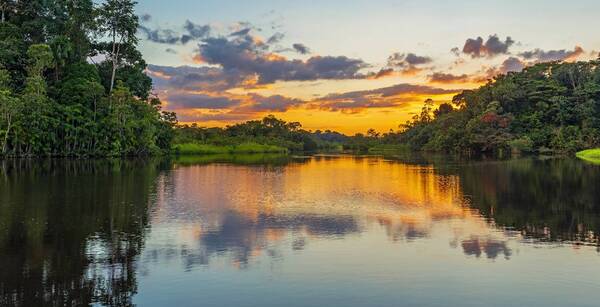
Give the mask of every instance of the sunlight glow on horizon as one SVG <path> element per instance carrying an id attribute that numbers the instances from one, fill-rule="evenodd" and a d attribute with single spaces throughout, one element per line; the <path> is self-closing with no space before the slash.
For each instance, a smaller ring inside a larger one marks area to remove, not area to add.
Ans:
<path id="1" fill-rule="evenodd" d="M 560 10 L 549 1 L 513 2 L 499 3 L 485 0 L 475 5 L 461 1 L 450 4 L 432 0 L 422 1 L 404 1 L 384 0 L 376 4 L 366 1 L 348 3 L 337 0 L 319 4 L 318 10 L 300 3 L 284 3 L 268 0 L 261 0 L 253 4 L 230 0 L 198 3 L 188 0 L 174 0 L 166 6 L 161 2 L 149 1 L 138 4 L 140 13 L 149 15 L 143 23 L 146 32 L 140 32 L 141 48 L 149 63 L 154 64 L 147 72 L 155 80 L 155 92 L 165 103 L 165 110 L 177 112 L 181 123 L 196 123 L 202 127 L 224 126 L 272 114 L 287 121 L 298 121 L 307 129 L 334 130 L 349 134 L 362 133 L 371 128 L 384 132 L 395 130 L 421 109 L 424 100 L 431 98 L 438 104 L 450 101 L 453 95 L 463 90 L 476 88 L 498 74 L 519 70 L 535 63 L 552 60 L 588 60 L 596 58 L 600 49 L 600 40 L 588 31 L 576 32 L 579 27 L 600 28 L 600 20 L 592 18 L 591 12 L 600 9 L 600 3 L 586 0 L 575 1 L 568 7 L 561 6 Z M 168 44 L 160 37 L 177 38 L 172 35 L 183 35 L 180 43 Z M 526 14 L 527 10 L 514 10 L 516 6 L 536 8 L 536 14 Z M 183 40 L 184 34 L 191 29 L 196 38 Z"/>

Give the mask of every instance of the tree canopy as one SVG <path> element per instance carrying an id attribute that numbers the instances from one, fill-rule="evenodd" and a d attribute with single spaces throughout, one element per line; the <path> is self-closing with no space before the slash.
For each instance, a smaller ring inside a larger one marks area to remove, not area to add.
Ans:
<path id="1" fill-rule="evenodd" d="M 409 144 L 414 149 L 465 153 L 518 151 L 523 152 L 572 152 L 600 145 L 600 60 L 585 62 L 567 63 L 555 62 L 538 64 L 517 72 L 499 76 L 478 89 L 464 91 L 453 98 L 452 104 L 445 103 L 432 112 L 432 102 L 426 102 L 421 114 L 405 125 L 403 131 L 389 135 L 387 141 Z"/>
<path id="2" fill-rule="evenodd" d="M 145 74 L 146 64 L 137 48 L 136 32 L 138 27 L 138 18 L 134 11 L 135 1 L 127 0 L 108 0 L 100 5 L 91 0 L 64 0 L 54 1 L 33 0 L 29 1 L 1 1 L 0 42 L 0 140 L 1 154 L 7 156 L 99 156 L 144 155 L 169 150 L 176 118 L 174 114 L 162 111 L 160 101 L 151 94 L 152 80 Z"/>

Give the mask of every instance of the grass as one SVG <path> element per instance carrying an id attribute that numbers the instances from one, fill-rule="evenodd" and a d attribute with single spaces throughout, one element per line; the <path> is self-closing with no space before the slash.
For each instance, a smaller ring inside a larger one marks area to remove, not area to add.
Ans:
<path id="1" fill-rule="evenodd" d="M 410 151 L 410 147 L 407 145 L 401 144 L 397 145 L 393 144 L 381 144 L 373 147 L 369 148 L 369 153 L 378 153 L 395 152 Z"/>
<path id="2" fill-rule="evenodd" d="M 177 144 L 172 146 L 172 151 L 177 154 L 190 155 L 203 155 L 226 154 L 241 154 L 264 153 L 287 153 L 287 149 L 282 147 L 271 145 L 266 145 L 254 143 L 244 143 L 237 145 L 216 145 L 192 143 L 186 143 L 182 144 Z"/>
<path id="3" fill-rule="evenodd" d="M 576 154 L 577 157 L 583 160 L 596 164 L 600 164 L 600 148 L 596 148 L 598 149 L 592 149 L 581 151 Z"/>
<path id="4" fill-rule="evenodd" d="M 224 154 L 196 155 L 183 155 L 177 156 L 174 160 L 177 164 L 184 165 L 195 165 L 215 163 L 226 163 L 240 165 L 284 165 L 291 160 L 291 156 L 286 154 L 272 153 L 239 154 L 233 154 L 228 153 Z"/>

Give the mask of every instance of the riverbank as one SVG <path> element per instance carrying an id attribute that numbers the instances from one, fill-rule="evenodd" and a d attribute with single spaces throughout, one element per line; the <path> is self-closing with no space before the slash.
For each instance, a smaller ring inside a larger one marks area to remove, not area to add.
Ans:
<path id="1" fill-rule="evenodd" d="M 410 146 L 409 146 L 405 144 L 380 144 L 369 148 L 367 152 L 370 153 L 376 154 L 380 153 L 397 152 L 407 152 L 411 151 Z"/>
<path id="2" fill-rule="evenodd" d="M 581 151 L 576 154 L 577 157 L 583 160 L 596 164 L 600 164 L 600 148 L 596 148 L 598 149 L 592 149 Z"/>
<path id="3" fill-rule="evenodd" d="M 254 143 L 244 143 L 237 145 L 216 145 L 210 144 L 188 143 L 181 144 L 176 144 L 172 146 L 172 152 L 176 154 L 191 155 L 229 154 L 241 154 L 264 153 L 272 153 L 283 154 L 288 153 L 288 149 L 279 146 Z"/>

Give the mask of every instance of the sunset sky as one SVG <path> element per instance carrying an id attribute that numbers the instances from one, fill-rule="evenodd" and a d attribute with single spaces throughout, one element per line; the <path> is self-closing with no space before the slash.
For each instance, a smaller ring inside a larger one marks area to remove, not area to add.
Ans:
<path id="1" fill-rule="evenodd" d="M 559 60 L 571 61 L 597 58 L 600 48 L 600 37 L 597 32 L 600 27 L 600 2 L 591 0 L 566 2 L 550 0 L 522 1 L 437 1 L 363 0 L 285 1 L 181 0 L 157 1 L 143 0 L 137 5 L 141 24 L 138 34 L 142 51 L 149 65 L 148 74 L 153 78 L 156 92 L 165 104 L 165 109 L 177 112 L 180 123 L 196 122 L 202 126 L 222 126 L 271 114 L 289 121 L 300 121 L 305 129 L 331 129 L 350 134 L 373 128 L 382 132 L 395 129 L 419 111 L 425 99 L 430 98 L 437 103 L 448 102 L 459 90 L 477 87 L 496 74 L 519 70 L 536 62 Z"/>

